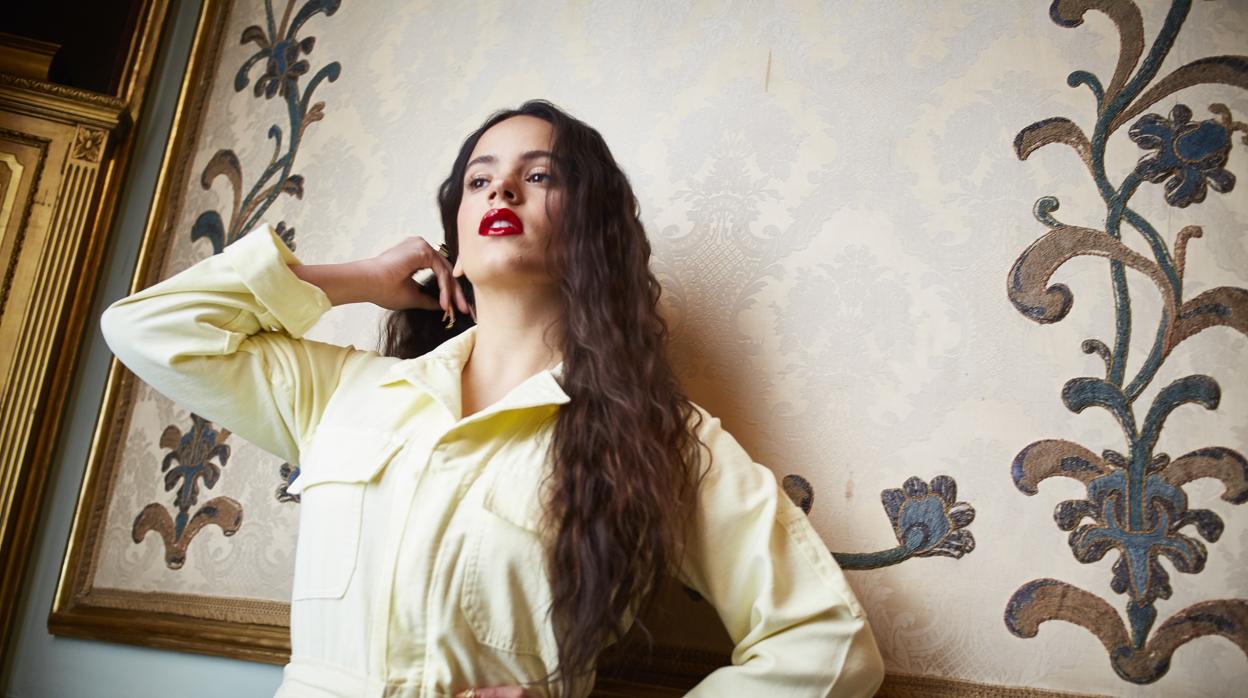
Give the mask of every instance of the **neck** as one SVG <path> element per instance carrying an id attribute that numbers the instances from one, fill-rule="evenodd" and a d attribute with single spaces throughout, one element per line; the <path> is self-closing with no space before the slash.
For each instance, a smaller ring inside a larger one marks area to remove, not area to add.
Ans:
<path id="1" fill-rule="evenodd" d="M 478 286 L 474 288 L 476 317 L 475 339 L 473 349 L 462 375 L 465 416 L 493 403 L 517 385 L 540 371 L 552 368 L 562 360 L 562 331 L 561 308 L 556 287 L 520 290 L 514 288 L 496 289 Z"/>

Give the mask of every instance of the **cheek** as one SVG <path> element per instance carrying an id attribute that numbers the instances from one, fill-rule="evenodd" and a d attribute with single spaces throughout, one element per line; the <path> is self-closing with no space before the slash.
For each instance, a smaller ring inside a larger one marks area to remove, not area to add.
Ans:
<path id="1" fill-rule="evenodd" d="M 458 237 L 461 250 L 465 249 L 465 244 L 470 245 L 477 236 L 478 229 L 483 211 L 476 210 L 466 199 L 459 207 L 456 221 Z"/>

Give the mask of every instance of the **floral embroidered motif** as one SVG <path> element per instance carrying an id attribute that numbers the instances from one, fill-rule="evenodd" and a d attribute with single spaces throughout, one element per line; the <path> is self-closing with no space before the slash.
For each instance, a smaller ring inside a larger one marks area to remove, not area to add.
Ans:
<path id="1" fill-rule="evenodd" d="M 165 474 L 165 490 L 177 490 L 173 503 L 178 512 L 175 519 L 162 504 L 153 502 L 144 507 L 132 525 L 132 541 L 142 543 L 149 531 L 157 531 L 164 543 L 167 567 L 178 570 L 185 564 L 187 547 L 196 534 L 204 527 L 211 524 L 219 527 L 224 535 L 232 536 L 242 524 L 242 506 L 230 497 L 217 497 L 207 502 L 191 515 L 191 510 L 198 502 L 201 484 L 211 490 L 217 483 L 232 451 L 225 443 L 231 433 L 227 429 L 215 430 L 207 420 L 192 414 L 192 427 L 185 435 L 174 425 L 169 425 L 161 435 L 160 446 L 170 451 L 162 460 L 161 469 Z"/>
<path id="2" fill-rule="evenodd" d="M 1192 111 L 1184 105 L 1178 104 L 1171 110 L 1169 120 L 1157 114 L 1145 114 L 1129 130 L 1129 137 L 1143 149 L 1157 151 L 1141 158 L 1135 169 L 1137 175 L 1152 183 L 1164 182 L 1165 199 L 1170 205 L 1182 208 L 1205 200 L 1207 185 L 1220 193 L 1231 192 L 1235 182 L 1234 175 L 1224 169 L 1231 146 L 1230 129 L 1218 120 L 1191 121 Z"/>
<path id="3" fill-rule="evenodd" d="M 1069 440 L 1045 439 L 1026 446 L 1012 462 L 1015 486 L 1026 495 L 1037 495 L 1039 482 L 1058 475 L 1082 482 L 1087 498 L 1060 502 L 1054 516 L 1058 528 L 1067 532 L 1074 559 L 1086 565 L 1116 553 L 1109 589 L 1127 597 L 1125 622 L 1117 609 L 1097 595 L 1056 579 L 1036 579 L 1021 586 L 1008 602 L 1003 620 L 1016 637 L 1034 638 L 1043 622 L 1060 619 L 1092 631 L 1108 651 L 1111 665 L 1122 679 L 1139 684 L 1153 683 L 1168 671 L 1173 651 L 1198 636 L 1222 635 L 1248 652 L 1248 599 L 1221 599 L 1192 604 L 1157 625 L 1156 601 L 1172 596 L 1169 572 L 1158 562 L 1163 556 L 1178 573 L 1198 574 L 1208 559 L 1204 542 L 1217 542 L 1225 525 L 1214 511 L 1190 508 L 1183 485 L 1198 478 L 1216 478 L 1225 484 L 1224 500 L 1238 504 L 1248 500 L 1248 460 L 1225 447 L 1203 447 L 1177 458 L 1155 451 L 1166 418 L 1178 407 L 1189 404 L 1217 410 L 1222 390 L 1212 377 L 1197 374 L 1180 378 L 1159 390 L 1139 423 L 1139 399 L 1171 352 L 1185 339 L 1219 324 L 1248 336 L 1248 289 L 1216 287 L 1184 300 L 1185 245 L 1204 234 L 1199 226 L 1188 226 L 1175 233 L 1173 254 L 1158 229 L 1127 205 L 1143 182 L 1163 183 L 1166 203 L 1182 208 L 1205 200 L 1208 187 L 1225 194 L 1234 187 L 1235 177 L 1225 169 L 1234 131 L 1247 130 L 1221 103 L 1209 106 L 1218 119 L 1193 122 L 1191 109 L 1179 103 L 1167 117 L 1145 113 L 1129 129 L 1129 138 L 1148 152 L 1116 186 L 1105 171 L 1105 144 L 1115 130 L 1164 97 L 1195 84 L 1225 84 L 1248 89 L 1248 56 L 1217 56 L 1196 60 L 1173 71 L 1149 88 L 1187 16 L 1191 0 L 1174 0 L 1157 39 L 1144 59 L 1142 16 L 1133 3 L 1098 0 L 1054 0 L 1049 13 L 1060 26 L 1076 27 L 1091 9 L 1104 13 L 1118 26 L 1122 52 L 1108 89 L 1091 72 L 1075 71 L 1067 80 L 1072 87 L 1086 86 L 1096 99 L 1098 117 L 1091 139 L 1069 119 L 1050 117 L 1020 131 L 1014 145 L 1020 160 L 1051 142 L 1069 145 L 1086 165 L 1106 206 L 1105 230 L 1066 225 L 1052 215 L 1060 206 L 1055 196 L 1041 197 L 1033 207 L 1036 219 L 1050 229 L 1019 256 L 1006 278 L 1010 300 L 1021 314 L 1041 324 L 1061 321 L 1070 310 L 1074 296 L 1066 285 L 1048 283 L 1058 268 L 1078 255 L 1108 258 L 1115 319 L 1113 347 L 1098 339 L 1085 339 L 1081 351 L 1103 359 L 1106 376 L 1069 379 L 1061 393 L 1065 407 L 1077 414 L 1093 406 L 1107 410 L 1122 429 L 1127 448 L 1096 453 Z M 1155 285 L 1164 305 L 1151 349 L 1129 381 L 1126 368 L 1133 320 L 1127 266 Z M 1152 260 L 1121 242 L 1124 223 L 1141 234 L 1153 254 Z"/>
<path id="4" fill-rule="evenodd" d="M 942 475 L 933 478 L 929 484 L 917 477 L 908 478 L 901 488 L 883 490 L 881 499 L 899 545 L 891 549 L 867 553 L 832 553 L 839 565 L 846 570 L 874 569 L 897 564 L 913 557 L 942 556 L 960 558 L 975 548 L 974 536 L 965 528 L 974 520 L 975 510 L 969 503 L 956 501 L 956 483 L 952 477 Z M 783 478 L 782 487 L 787 496 L 808 515 L 813 503 L 814 493 L 810 483 L 800 476 L 791 474 Z"/>

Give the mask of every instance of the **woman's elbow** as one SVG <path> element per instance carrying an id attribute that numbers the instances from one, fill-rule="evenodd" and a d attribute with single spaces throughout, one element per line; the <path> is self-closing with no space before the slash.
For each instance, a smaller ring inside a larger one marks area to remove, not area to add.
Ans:
<path id="1" fill-rule="evenodd" d="M 856 698 L 873 696 L 882 684 L 885 676 L 885 669 L 883 659 L 869 625 L 863 616 L 861 628 L 854 634 L 852 643 L 848 651 L 840 674 L 828 695 L 832 698 Z"/>
<path id="2" fill-rule="evenodd" d="M 106 344 L 119 361 L 133 372 L 146 380 L 153 367 L 164 367 L 169 360 L 166 334 L 160 324 L 152 322 L 150 316 L 131 304 L 116 303 L 104 310 L 99 320 L 100 331 Z"/>
<path id="3" fill-rule="evenodd" d="M 133 333 L 133 329 L 124 310 L 120 309 L 114 303 L 104 310 L 99 319 L 100 330 L 106 344 L 115 355 L 120 355 L 118 351 L 130 343 L 128 337 Z"/>

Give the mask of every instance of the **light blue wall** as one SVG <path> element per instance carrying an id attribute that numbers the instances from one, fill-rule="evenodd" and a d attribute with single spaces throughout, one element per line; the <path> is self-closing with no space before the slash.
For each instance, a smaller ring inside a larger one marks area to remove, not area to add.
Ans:
<path id="1" fill-rule="evenodd" d="M 3 694 L 8 698 L 165 698 L 272 696 L 281 678 L 281 667 L 123 645 L 50 636 L 47 622 L 109 366 L 110 354 L 95 323 L 86 332 L 67 408 L 60 445 L 54 457 L 35 550 L 19 606 L 13 649 L 5 659 Z M 199 10 L 200 0 L 173 0 L 166 44 L 157 60 L 152 90 L 129 173 L 91 317 L 96 319 L 107 304 L 125 294 L 130 283 Z"/>

